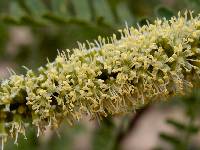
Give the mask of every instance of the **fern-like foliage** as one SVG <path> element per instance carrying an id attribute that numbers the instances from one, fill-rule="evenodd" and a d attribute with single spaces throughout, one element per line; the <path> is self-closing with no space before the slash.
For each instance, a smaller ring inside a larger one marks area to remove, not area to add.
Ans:
<path id="1" fill-rule="evenodd" d="M 169 145 L 171 149 L 176 150 L 187 150 L 189 149 L 198 150 L 200 147 L 199 143 L 194 143 L 194 141 L 193 140 L 195 135 L 197 135 L 200 129 L 200 125 L 198 121 L 200 114 L 199 108 L 200 106 L 200 90 L 196 88 L 190 96 L 183 97 L 179 97 L 174 101 L 176 102 L 180 105 L 177 106 L 183 106 L 180 108 L 183 108 L 186 116 L 185 121 L 179 121 L 175 119 L 167 119 L 167 124 L 175 129 L 176 132 L 174 134 L 170 134 L 165 132 L 161 132 L 159 137 Z M 160 147 L 156 149 L 158 149 L 162 150 L 163 148 L 164 147 Z"/>
<path id="2" fill-rule="evenodd" d="M 130 20 L 131 16 L 128 12 L 128 8 L 125 12 L 121 17 L 119 12 L 122 9 L 126 9 L 126 5 L 121 1 L 116 1 L 116 2 L 108 0 L 107 1 L 103 0 L 81 0 L 83 1 L 75 0 L 60 0 L 56 1 L 52 0 L 48 1 L 28 0 L 17 0 L 10 3 L 10 14 L 6 14 L 2 16 L 3 20 L 8 23 L 19 25 L 48 26 L 53 23 L 54 24 L 58 24 L 65 25 L 69 24 L 88 25 L 88 26 L 92 25 L 99 24 L 107 26 L 116 24 L 122 22 L 126 20 Z"/>

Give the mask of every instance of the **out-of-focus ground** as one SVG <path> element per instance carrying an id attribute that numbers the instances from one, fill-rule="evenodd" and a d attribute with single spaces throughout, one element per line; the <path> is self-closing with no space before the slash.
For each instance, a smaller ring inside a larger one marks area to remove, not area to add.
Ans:
<path id="1" fill-rule="evenodd" d="M 138 123 L 136 129 L 128 135 L 126 139 L 124 139 L 122 149 L 125 150 L 150 150 L 158 145 L 165 145 L 166 149 L 168 147 L 169 150 L 172 148 L 170 147 L 165 143 L 161 141 L 159 137 L 159 133 L 164 131 L 165 132 L 175 134 L 176 130 L 170 126 L 166 124 L 166 120 L 170 118 L 173 118 L 180 121 L 184 121 L 185 119 L 183 110 L 178 107 L 172 107 L 163 109 L 163 108 L 158 105 L 155 105 L 146 113 L 144 115 Z M 195 137 L 195 141 L 199 141 L 200 139 L 200 134 L 196 136 Z"/>

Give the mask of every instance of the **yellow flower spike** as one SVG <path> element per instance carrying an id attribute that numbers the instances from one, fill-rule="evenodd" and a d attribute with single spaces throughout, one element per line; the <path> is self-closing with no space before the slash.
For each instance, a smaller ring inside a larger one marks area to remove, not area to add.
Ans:
<path id="1" fill-rule="evenodd" d="M 38 68 L 38 73 L 34 73 L 33 71 L 26 68 L 27 72 L 25 75 L 17 75 L 13 72 L 10 78 L 1 82 L 0 93 L 0 118 L 2 121 L 0 124 L 0 134 L 12 136 L 14 135 L 17 142 L 18 133 L 25 133 L 25 124 L 31 123 L 38 127 L 38 136 L 48 125 L 57 128 L 64 118 L 72 126 L 74 121 L 78 121 L 85 114 L 91 115 L 91 118 L 120 114 L 124 114 L 146 105 L 153 100 L 160 98 L 165 98 L 177 94 L 184 94 L 189 91 L 194 87 L 200 87 L 200 16 L 193 17 L 190 11 L 190 19 L 187 18 L 187 12 L 184 16 L 172 17 L 169 21 L 165 19 L 157 19 L 154 23 L 143 26 L 137 29 L 132 27 L 119 30 L 121 38 L 117 39 L 115 34 L 109 39 L 99 37 L 94 43 L 86 42 L 88 45 L 78 43 L 79 48 L 73 49 L 73 54 L 70 55 L 70 50 L 63 52 L 58 52 L 58 55 L 54 62 L 48 62 L 46 66 Z M 5 122 L 8 126 L 8 130 L 12 131 L 12 133 L 4 130 Z M 20 121 L 15 119 L 20 117 Z"/>

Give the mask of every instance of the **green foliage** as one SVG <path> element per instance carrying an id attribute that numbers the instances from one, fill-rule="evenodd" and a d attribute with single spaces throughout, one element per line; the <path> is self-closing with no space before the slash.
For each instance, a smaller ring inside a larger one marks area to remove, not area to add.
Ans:
<path id="1" fill-rule="evenodd" d="M 26 139 L 25 137 L 21 135 L 19 138 L 18 145 L 14 145 L 13 142 L 14 142 L 13 140 L 9 140 L 9 142 L 5 145 L 5 149 L 20 150 L 27 150 L 25 149 L 33 150 L 37 149 L 37 148 L 39 145 L 39 140 L 36 135 L 37 131 L 36 132 L 33 128 L 29 128 L 29 131 L 28 131 L 26 136 L 28 137 Z"/>
<path id="2" fill-rule="evenodd" d="M 176 133 L 174 134 L 170 134 L 165 132 L 161 132 L 160 134 L 160 138 L 170 145 L 173 150 L 182 150 L 193 149 L 195 150 L 200 148 L 200 147 L 199 143 L 194 143 L 193 140 L 194 136 L 198 133 L 200 129 L 200 125 L 198 121 L 200 114 L 199 106 L 200 108 L 200 90 L 196 88 L 190 96 L 182 97 L 177 97 L 175 101 L 176 101 L 179 107 L 182 106 L 182 108 L 184 108 L 185 115 L 185 119 L 184 123 L 182 120 L 182 122 L 175 119 L 168 119 L 166 122 L 167 124 L 175 129 Z M 162 149 L 162 147 L 158 148 L 161 149 Z"/>
<path id="3" fill-rule="evenodd" d="M 116 125 L 114 123 L 111 118 L 104 118 L 99 125 L 101 126 L 95 131 L 93 139 L 93 150 L 101 150 L 103 145 L 103 149 L 106 150 L 113 150 L 115 147 L 115 143 L 116 145 L 115 141 L 117 137 L 117 133 L 118 133 L 116 129 L 117 129 Z"/>
<path id="4" fill-rule="evenodd" d="M 6 26 L 0 22 L 0 40 L 1 38 L 0 43 L 0 57 L 4 56 L 4 49 L 6 45 L 8 38 L 8 31 L 6 30 Z"/>
<path id="5" fill-rule="evenodd" d="M 55 0 L 49 1 L 25 0 L 13 0 L 7 4 L 9 8 L 9 12 L 0 14 L 1 20 L 4 24 L 9 24 L 9 27 L 16 26 L 24 26 L 28 27 L 34 40 L 32 44 L 26 45 L 21 45 L 15 49 L 20 53 L 15 56 L 12 61 L 16 62 L 18 66 L 25 65 L 32 68 L 35 68 L 47 62 L 44 58 L 48 57 L 52 61 L 55 57 L 57 53 L 57 49 L 61 50 L 62 49 L 74 47 L 77 40 L 82 42 L 86 39 L 93 39 L 99 35 L 108 35 L 114 32 L 114 28 L 110 25 L 106 23 L 104 17 L 107 17 L 107 11 L 104 11 L 104 14 L 99 14 L 102 12 L 101 9 L 96 10 L 98 5 L 104 6 L 105 8 L 109 8 L 107 3 L 100 3 L 100 1 L 94 2 L 95 6 L 92 6 L 89 1 L 85 0 L 80 3 L 79 1 L 69 1 L 63 0 L 53 1 Z M 27 56 L 25 61 L 21 59 L 22 55 Z M 92 19 L 93 12 L 95 12 L 95 18 Z M 111 18 L 107 18 L 108 22 L 112 18 L 112 14 L 110 14 Z M 6 46 L 2 44 L 2 50 Z M 94 7 L 94 11 L 90 8 Z M 5 44 L 6 42 L 1 41 Z M 7 56 L 11 58 L 11 56 Z M 4 36 L 3 34 L 0 35 Z"/>
<path id="6" fill-rule="evenodd" d="M 162 6 L 160 6 L 156 8 L 156 13 L 158 17 L 165 17 L 166 19 L 170 19 L 171 17 L 175 15 L 175 13 L 171 10 L 169 8 Z"/>
<path id="7" fill-rule="evenodd" d="M 2 19 L 7 23 L 10 23 L 20 25 L 43 26 L 48 26 L 53 23 L 54 24 L 60 23 L 66 25 L 71 23 L 81 25 L 82 23 L 88 25 L 92 24 L 99 25 L 112 25 L 112 26 L 116 24 L 116 22 L 121 22 L 119 15 L 119 9 L 117 9 L 118 5 L 123 3 L 119 1 L 92 0 L 94 1 L 86 0 L 81 1 L 77 0 L 60 0 L 56 1 L 52 0 L 48 1 L 28 0 L 17 0 L 15 1 L 11 1 L 9 5 L 10 5 L 10 11 L 8 14 L 2 15 Z M 128 12 L 128 9 L 125 10 Z M 125 19 L 127 18 L 122 18 Z"/>
<path id="8" fill-rule="evenodd" d="M 72 149 L 74 145 L 72 144 L 75 143 L 75 138 L 81 134 L 85 133 L 87 132 L 86 127 L 82 124 L 80 123 L 72 127 L 66 126 L 61 128 L 57 131 L 47 131 L 50 132 L 45 135 L 49 137 L 46 140 L 44 135 L 39 138 L 37 136 L 37 131 L 34 129 L 30 127 L 28 131 L 27 132 L 26 139 L 24 136 L 20 135 L 18 140 L 18 144 L 13 144 L 14 141 L 9 139 L 8 143 L 5 144 L 5 150 L 29 150 L 42 150 L 40 149 L 47 150 L 61 150 Z"/>

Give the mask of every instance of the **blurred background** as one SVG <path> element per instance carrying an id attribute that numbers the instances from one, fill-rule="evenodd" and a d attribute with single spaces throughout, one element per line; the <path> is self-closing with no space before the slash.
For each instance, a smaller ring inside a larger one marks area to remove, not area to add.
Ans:
<path id="1" fill-rule="evenodd" d="M 137 27 L 137 25 L 145 25 L 147 20 L 151 23 L 154 19 L 164 17 L 168 19 L 179 11 L 183 12 L 186 10 L 193 10 L 194 14 L 198 14 L 200 9 L 200 0 L 0 0 L 0 79 L 8 78 L 9 74 L 7 68 L 12 68 L 18 74 L 26 72 L 22 67 L 23 65 L 34 70 L 47 62 L 47 58 L 52 62 L 55 58 L 58 50 L 63 50 L 77 47 L 77 41 L 84 42 L 87 40 L 93 40 L 100 35 L 104 37 L 109 36 L 115 33 L 119 36 L 117 30 L 125 27 L 125 25 Z M 164 104 L 160 103 L 155 104 L 151 104 L 145 108 L 138 110 L 137 114 L 132 113 L 124 116 L 109 117 L 99 121 L 86 117 L 81 122 L 77 122 L 74 127 L 64 124 L 56 131 L 47 130 L 44 136 L 36 137 L 36 129 L 30 127 L 27 131 L 27 141 L 21 135 L 18 141 L 18 146 L 13 144 L 13 140 L 10 138 L 5 146 L 5 150 L 117 150 L 187 150 L 200 150 L 200 132 L 199 134 L 200 122 L 199 116 L 200 108 L 200 93 L 197 88 L 189 97 L 175 97 L 174 100 Z"/>

